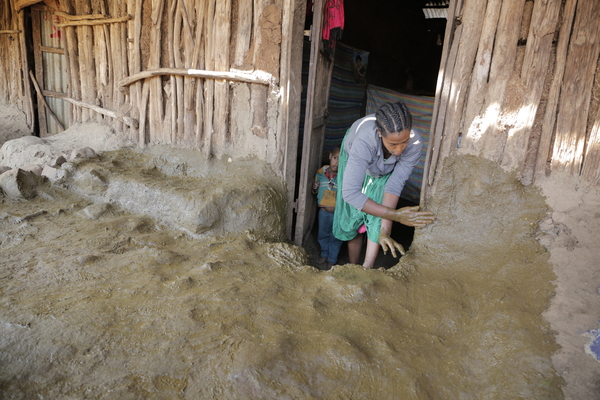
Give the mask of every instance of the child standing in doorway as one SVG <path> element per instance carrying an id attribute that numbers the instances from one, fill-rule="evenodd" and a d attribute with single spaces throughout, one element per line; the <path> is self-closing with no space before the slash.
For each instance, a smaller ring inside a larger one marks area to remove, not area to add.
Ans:
<path id="1" fill-rule="evenodd" d="M 336 202 L 337 186 L 337 175 L 339 162 L 340 148 L 336 146 L 329 155 L 330 164 L 324 166 L 317 171 L 312 188 L 312 193 L 317 195 L 319 211 L 318 216 L 318 240 L 321 250 L 321 256 L 318 260 L 319 264 L 327 261 L 327 267 L 330 268 L 336 263 L 342 242 L 333 235 L 332 228 Z"/>

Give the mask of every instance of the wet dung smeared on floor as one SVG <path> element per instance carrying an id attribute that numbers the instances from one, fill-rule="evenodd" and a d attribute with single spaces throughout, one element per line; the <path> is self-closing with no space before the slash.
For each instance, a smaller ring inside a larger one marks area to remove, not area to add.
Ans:
<path id="1" fill-rule="evenodd" d="M 436 213 L 437 223 L 416 233 L 409 255 L 392 269 L 370 271 L 354 265 L 337 266 L 326 272 L 308 266 L 304 250 L 271 237 L 246 232 L 193 238 L 181 231 L 165 226 L 146 215 L 127 213 L 116 205 L 94 212 L 92 201 L 56 187 L 28 201 L 0 198 L 0 391 L 11 398 L 192 398 L 325 398 L 329 399 L 520 398 L 561 398 L 560 384 L 549 359 L 557 344 L 541 315 L 553 292 L 553 276 L 545 249 L 536 242 L 537 222 L 548 212 L 543 198 L 535 189 L 523 187 L 516 179 L 488 161 L 471 156 L 448 159 L 434 201 L 427 207 Z M 28 220 L 14 219 L 45 210 Z"/>

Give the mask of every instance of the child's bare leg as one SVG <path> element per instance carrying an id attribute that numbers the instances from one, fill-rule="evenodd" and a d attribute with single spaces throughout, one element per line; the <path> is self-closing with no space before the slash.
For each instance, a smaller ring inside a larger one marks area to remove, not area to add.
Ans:
<path id="1" fill-rule="evenodd" d="M 348 241 L 348 247 L 349 259 L 350 263 L 355 264 L 359 264 L 359 261 L 362 249 L 363 240 L 364 234 L 357 234 L 356 237 Z"/>
<path id="2" fill-rule="evenodd" d="M 374 266 L 376 259 L 378 255 L 380 245 L 376 243 L 369 240 L 367 240 L 367 245 L 364 263 L 363 262 L 363 267 L 368 269 L 372 269 Z"/>

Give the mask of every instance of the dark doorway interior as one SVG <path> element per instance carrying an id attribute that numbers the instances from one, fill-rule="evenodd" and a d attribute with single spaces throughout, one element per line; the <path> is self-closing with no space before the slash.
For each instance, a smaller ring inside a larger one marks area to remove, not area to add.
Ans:
<path id="1" fill-rule="evenodd" d="M 446 18 L 426 18 L 423 9 L 430 2 L 419 0 L 408 1 L 374 0 L 367 3 L 361 0 L 345 0 L 345 27 L 341 43 L 369 52 L 369 63 L 366 77 L 367 83 L 391 89 L 402 93 L 434 96 L 441 57 L 446 22 Z"/>
<path id="2" fill-rule="evenodd" d="M 360 84 L 366 86 L 373 85 L 405 94 L 421 96 L 435 96 L 436 86 L 442 52 L 446 22 L 446 18 L 426 18 L 425 7 L 448 7 L 448 0 L 435 1 L 411 0 L 400 1 L 388 0 L 375 0 L 367 3 L 360 0 L 344 0 L 345 24 L 342 38 L 337 44 L 356 50 L 354 57 L 362 52 L 368 53 L 368 62 L 364 77 L 360 77 Z M 392 237 L 407 250 L 413 241 L 414 228 L 394 224 Z M 314 262 L 319 256 L 319 246 L 316 240 L 318 223 L 315 216 L 311 238 L 305 246 Z M 329 148 L 340 144 L 344 134 L 330 135 L 326 132 L 322 164 L 328 164 Z M 389 268 L 398 262 L 390 254 L 384 255 L 381 251 L 375 267 Z M 337 264 L 343 264 L 348 262 L 346 245 L 343 244 Z M 339 100 L 340 93 L 333 93 L 333 87 L 330 96 L 330 122 L 331 120 L 333 103 Z M 366 94 L 361 105 L 358 117 L 365 116 Z M 398 207 L 417 204 L 413 201 L 401 199 Z M 344 132 L 351 125 L 350 120 L 347 125 L 335 127 Z M 334 75 L 332 79 L 336 80 L 336 67 L 334 67 Z M 308 58 L 303 64 L 308 65 Z M 340 57 L 341 51 L 335 54 Z M 312 1 L 308 0 L 308 8 Z M 307 22 L 307 29 L 311 25 Z"/>

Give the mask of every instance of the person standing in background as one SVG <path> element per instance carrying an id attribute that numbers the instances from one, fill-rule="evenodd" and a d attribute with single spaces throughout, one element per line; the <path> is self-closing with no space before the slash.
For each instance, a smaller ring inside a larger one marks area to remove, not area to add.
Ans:
<path id="1" fill-rule="evenodd" d="M 327 262 L 328 269 L 336 264 L 340 248 L 343 242 L 335 237 L 332 230 L 336 203 L 337 189 L 337 177 L 340 151 L 340 147 L 335 147 L 329 155 L 330 164 L 324 166 L 317 171 L 312 188 L 312 193 L 317 195 L 319 211 L 318 216 L 318 241 L 321 249 L 319 263 Z"/>

